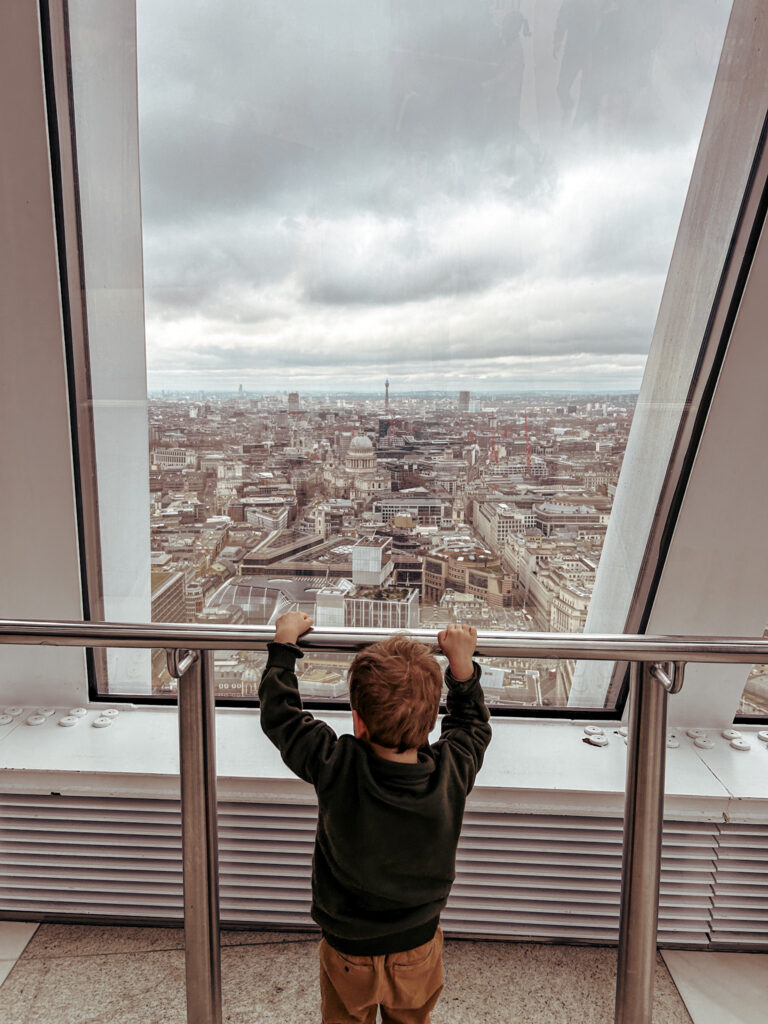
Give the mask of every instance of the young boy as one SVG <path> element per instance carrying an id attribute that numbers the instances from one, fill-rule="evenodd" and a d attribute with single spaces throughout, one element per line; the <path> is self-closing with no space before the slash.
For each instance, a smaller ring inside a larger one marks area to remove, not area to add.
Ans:
<path id="1" fill-rule="evenodd" d="M 444 676 L 449 693 L 439 741 L 430 745 L 427 738 L 437 719 L 442 683 L 440 668 L 428 647 L 399 634 L 360 651 L 349 668 L 349 683 L 354 735 L 337 737 L 331 728 L 302 709 L 294 667 L 296 658 L 303 656 L 295 641 L 312 626 L 312 618 L 296 611 L 279 617 L 259 690 L 262 728 L 295 774 L 316 787 L 319 809 L 312 875 L 312 915 L 324 934 L 320 944 L 322 1015 L 324 1024 L 373 1023 L 380 1005 L 383 1024 L 420 1024 L 427 1021 L 443 987 L 442 936 L 438 921 L 455 877 L 455 859 L 465 802 L 492 736 L 480 682 L 480 667 L 472 661 L 477 635 L 472 627 L 452 624 L 437 637 L 450 665 Z"/>

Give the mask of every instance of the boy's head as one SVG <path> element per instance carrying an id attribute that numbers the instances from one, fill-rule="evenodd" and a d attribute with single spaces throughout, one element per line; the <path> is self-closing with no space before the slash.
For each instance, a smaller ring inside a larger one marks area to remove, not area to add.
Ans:
<path id="1" fill-rule="evenodd" d="M 350 704 L 366 725 L 371 742 L 403 752 L 424 745 L 437 719 L 442 683 L 441 670 L 429 647 L 402 635 L 396 635 L 371 645 L 356 655 L 349 669 Z"/>

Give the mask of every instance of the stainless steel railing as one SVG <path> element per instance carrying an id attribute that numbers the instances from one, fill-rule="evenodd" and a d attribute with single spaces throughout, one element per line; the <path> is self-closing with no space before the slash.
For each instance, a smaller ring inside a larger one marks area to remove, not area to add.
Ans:
<path id="1" fill-rule="evenodd" d="M 643 635 L 585 634 L 479 631 L 476 652 L 482 656 L 653 662 L 760 663 L 767 660 L 768 640 L 745 638 L 678 637 Z M 99 647 L 167 648 L 205 650 L 263 650 L 274 634 L 273 627 L 159 623 L 141 624 L 0 619 L 0 643 L 12 644 Z M 300 641 L 307 650 L 354 651 L 392 634 L 392 629 L 325 627 L 315 629 Z M 431 643 L 436 642 L 436 629 L 408 630 L 413 638 Z"/>
<path id="2" fill-rule="evenodd" d="M 686 662 L 768 663 L 768 640 L 757 639 L 578 634 L 479 632 L 476 653 L 485 656 L 630 661 L 629 727 L 615 1023 L 620 1024 L 651 1024 L 655 971 L 666 749 L 667 695 L 681 690 Z M 274 633 L 270 627 L 201 626 L 184 624 L 133 624 L 0 620 L 0 644 L 166 648 L 170 673 L 179 680 L 178 691 L 187 1007 L 188 1024 L 222 1024 L 220 957 L 214 703 L 212 650 L 263 649 Z M 300 645 L 308 650 L 356 650 L 391 634 L 392 630 L 322 628 L 301 639 Z M 411 635 L 428 643 L 436 642 L 435 630 L 412 630 Z"/>

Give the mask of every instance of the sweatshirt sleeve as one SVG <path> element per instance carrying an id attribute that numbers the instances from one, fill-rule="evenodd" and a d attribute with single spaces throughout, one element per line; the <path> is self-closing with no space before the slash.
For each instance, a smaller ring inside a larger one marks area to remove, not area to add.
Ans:
<path id="1" fill-rule="evenodd" d="M 305 781 L 315 785 L 321 767 L 327 762 L 337 742 L 337 735 L 327 724 L 317 719 L 302 707 L 295 670 L 296 657 L 304 657 L 299 648 L 292 645 L 272 642 L 268 646 L 269 655 L 259 688 L 261 726 L 266 735 L 279 750 L 284 763 L 298 776 Z"/>
<path id="2" fill-rule="evenodd" d="M 441 734 L 436 746 L 450 748 L 463 775 L 466 793 L 470 792 L 474 784 L 475 778 L 482 765 L 485 751 L 491 739 L 490 715 L 485 703 L 483 691 L 480 683 L 481 667 L 473 661 L 474 673 L 467 681 L 457 681 L 448 669 L 445 675 L 445 681 L 448 689 L 447 712 L 442 719 Z"/>

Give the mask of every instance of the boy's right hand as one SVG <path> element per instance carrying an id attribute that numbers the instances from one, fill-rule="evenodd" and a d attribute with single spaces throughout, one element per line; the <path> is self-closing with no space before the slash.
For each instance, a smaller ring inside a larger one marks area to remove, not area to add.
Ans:
<path id="1" fill-rule="evenodd" d="M 441 649 L 448 658 L 451 673 L 456 681 L 463 681 L 468 679 L 473 675 L 474 669 L 472 658 L 477 643 L 477 632 L 475 628 L 465 624 L 452 624 L 438 634 L 438 641 Z"/>
<path id="2" fill-rule="evenodd" d="M 275 624 L 275 642 L 291 644 L 295 644 L 299 637 L 308 631 L 313 626 L 313 620 L 310 616 L 298 611 L 290 611 L 279 617 Z"/>

